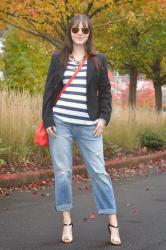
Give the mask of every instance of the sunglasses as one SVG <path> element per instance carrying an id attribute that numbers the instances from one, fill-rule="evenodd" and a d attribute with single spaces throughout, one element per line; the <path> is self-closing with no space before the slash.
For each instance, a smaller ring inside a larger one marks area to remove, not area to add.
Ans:
<path id="1" fill-rule="evenodd" d="M 77 33 L 79 32 L 80 28 L 76 27 L 72 27 L 71 29 L 72 33 L 76 34 Z M 82 33 L 84 34 L 88 34 L 89 32 L 89 28 L 85 27 L 81 28 Z"/>

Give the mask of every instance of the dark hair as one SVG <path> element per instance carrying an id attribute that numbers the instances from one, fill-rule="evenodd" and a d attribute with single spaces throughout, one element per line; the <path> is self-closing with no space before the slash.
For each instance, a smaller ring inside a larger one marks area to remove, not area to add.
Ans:
<path id="1" fill-rule="evenodd" d="M 86 56 L 91 57 L 93 57 L 94 62 L 96 67 L 98 71 L 101 66 L 101 65 L 98 59 L 95 55 L 96 55 L 96 53 L 93 49 L 92 40 L 93 31 L 92 33 L 92 25 L 90 20 L 88 16 L 80 14 L 81 15 L 77 15 L 73 16 L 68 24 L 66 32 L 65 39 L 62 50 L 61 51 L 61 64 L 65 67 L 67 66 L 68 58 L 70 53 L 72 53 L 73 47 L 73 42 L 71 36 L 71 28 L 74 26 L 78 26 L 81 21 L 83 25 L 84 26 L 88 26 L 89 30 L 90 30 L 88 39 L 85 45 L 85 48 Z"/>

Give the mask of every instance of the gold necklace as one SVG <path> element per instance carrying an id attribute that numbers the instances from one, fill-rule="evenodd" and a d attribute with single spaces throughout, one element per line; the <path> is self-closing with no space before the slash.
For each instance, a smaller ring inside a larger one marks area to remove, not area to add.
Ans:
<path id="1" fill-rule="evenodd" d="M 73 71 L 76 71 L 82 62 L 84 60 L 85 56 L 79 61 L 75 59 L 73 55 L 71 54 L 69 57 L 69 59 L 73 61 L 73 62 L 77 65 L 73 66 Z"/>

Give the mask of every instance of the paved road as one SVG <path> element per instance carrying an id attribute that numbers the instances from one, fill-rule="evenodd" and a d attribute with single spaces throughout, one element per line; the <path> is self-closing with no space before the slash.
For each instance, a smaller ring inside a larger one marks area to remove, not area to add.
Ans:
<path id="1" fill-rule="evenodd" d="M 61 241 L 62 222 L 61 218 L 62 214 L 54 211 L 54 187 L 42 190 L 38 193 L 51 194 L 47 196 L 35 195 L 30 192 L 25 191 L 21 192 L 16 191 L 11 193 L 9 198 L 5 197 L 0 197 L 0 250 L 58 250 L 63 249 L 96 250 L 101 249 L 105 250 L 109 249 L 130 250 L 166 250 L 166 174 L 149 177 L 133 177 L 129 179 L 114 181 L 113 182 L 117 203 L 121 237 L 123 242 L 122 247 L 114 247 L 109 244 L 109 235 L 107 229 L 107 216 L 98 214 L 96 219 L 89 219 L 83 222 L 82 219 L 88 216 L 92 213 L 96 213 L 95 206 L 91 190 L 87 191 L 81 190 L 82 184 L 73 184 L 73 206 L 72 215 L 74 226 L 73 232 L 74 234 L 74 242 L 69 245 L 64 245 Z"/>

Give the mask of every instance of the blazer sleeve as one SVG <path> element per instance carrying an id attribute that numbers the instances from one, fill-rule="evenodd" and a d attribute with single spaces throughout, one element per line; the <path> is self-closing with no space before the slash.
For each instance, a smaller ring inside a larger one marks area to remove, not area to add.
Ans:
<path id="1" fill-rule="evenodd" d="M 54 82 L 55 70 L 56 62 L 55 64 L 56 58 L 56 53 L 53 53 L 51 57 L 50 63 L 48 71 L 46 80 L 45 85 L 43 96 L 42 109 L 42 118 L 45 129 L 46 128 L 50 126 L 55 126 L 53 118 L 52 107 L 52 103 L 54 91 Z"/>
<path id="2" fill-rule="evenodd" d="M 102 67 L 101 72 L 100 79 L 98 87 L 99 94 L 98 92 L 99 110 L 99 117 L 104 119 L 106 122 L 106 127 L 109 122 L 111 117 L 112 107 L 112 101 L 111 86 L 108 75 L 108 66 L 106 58 L 104 54 L 102 52 L 101 55 L 101 63 Z"/>

